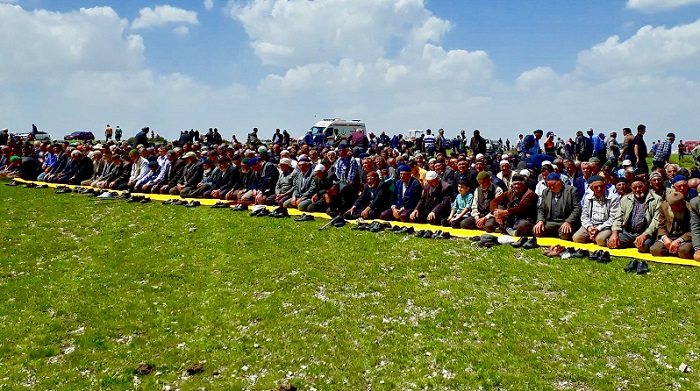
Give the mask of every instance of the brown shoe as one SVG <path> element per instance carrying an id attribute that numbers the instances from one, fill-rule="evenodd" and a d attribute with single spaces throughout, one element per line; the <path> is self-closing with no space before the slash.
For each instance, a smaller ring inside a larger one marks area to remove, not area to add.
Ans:
<path id="1" fill-rule="evenodd" d="M 553 247 L 549 253 L 549 256 L 552 257 L 559 257 L 566 249 L 567 248 L 561 245 L 557 245 Z"/>

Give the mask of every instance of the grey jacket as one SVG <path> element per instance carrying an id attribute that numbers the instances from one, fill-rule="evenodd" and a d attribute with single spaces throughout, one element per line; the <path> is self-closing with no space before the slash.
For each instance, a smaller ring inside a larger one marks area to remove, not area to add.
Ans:
<path id="1" fill-rule="evenodd" d="M 690 222 L 692 237 L 692 242 L 693 246 L 696 251 L 700 251 L 700 196 L 693 198 L 690 202 L 690 212 L 691 218 Z"/>
<path id="2" fill-rule="evenodd" d="M 561 191 L 562 193 L 560 200 L 559 199 L 560 210 L 564 216 L 568 216 L 563 220 L 573 226 L 577 226 L 580 224 L 581 212 L 581 204 L 577 189 L 572 186 L 563 186 Z M 547 222 L 550 213 L 550 208 L 552 204 L 553 193 L 548 188 L 543 191 L 537 214 L 537 221 Z"/>
<path id="3" fill-rule="evenodd" d="M 644 202 L 645 210 L 645 216 L 648 226 L 644 232 L 651 236 L 655 234 L 657 230 L 659 222 L 659 209 L 662 199 L 650 190 Z M 621 232 L 628 220 L 631 216 L 635 200 L 634 194 L 630 193 L 620 199 L 620 207 L 618 210 L 613 223 L 612 230 L 615 231 Z"/>

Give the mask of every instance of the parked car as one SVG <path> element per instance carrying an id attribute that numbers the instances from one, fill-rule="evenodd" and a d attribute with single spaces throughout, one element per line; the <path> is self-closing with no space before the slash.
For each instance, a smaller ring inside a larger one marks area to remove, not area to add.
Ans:
<path id="1" fill-rule="evenodd" d="M 64 139 L 67 140 L 81 140 L 83 141 L 92 140 L 96 139 L 93 133 L 89 131 L 75 131 L 70 134 L 65 136 Z"/>
<path id="2" fill-rule="evenodd" d="M 50 140 L 52 139 L 50 135 L 46 132 L 42 131 L 38 131 L 38 132 L 34 134 L 34 139 L 37 140 Z M 16 135 L 23 141 L 28 139 L 31 133 L 24 133 Z"/>
<path id="3" fill-rule="evenodd" d="M 486 154 L 493 155 L 500 153 L 503 153 L 504 146 L 503 145 L 499 140 L 495 140 L 485 139 L 486 143 Z"/>

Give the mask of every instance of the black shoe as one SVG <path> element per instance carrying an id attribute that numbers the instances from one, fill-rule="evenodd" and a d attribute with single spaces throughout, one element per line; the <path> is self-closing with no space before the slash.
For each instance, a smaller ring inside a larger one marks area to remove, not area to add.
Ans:
<path id="1" fill-rule="evenodd" d="M 332 225 L 338 228 L 340 228 L 346 225 L 347 223 L 347 222 L 344 218 L 340 216 L 337 216 L 332 219 Z"/>
<path id="2" fill-rule="evenodd" d="M 405 227 L 397 226 L 399 225 L 394 225 L 391 229 L 392 232 L 396 233 L 404 228 Z"/>
<path id="3" fill-rule="evenodd" d="M 39 185 L 35 188 L 39 189 L 42 189 L 50 187 L 46 184 L 41 184 L 43 185 Z M 95 189 L 89 189 L 92 190 L 93 195 L 95 193 L 94 190 Z"/>
<path id="4" fill-rule="evenodd" d="M 539 247 L 536 237 L 532 237 L 522 245 L 522 248 L 525 249 L 534 249 Z"/>
<path id="5" fill-rule="evenodd" d="M 611 257 L 609 252 L 607 251 L 600 250 L 599 257 L 598 255 L 597 262 L 602 263 L 610 263 L 611 261 Z"/>
<path id="6" fill-rule="evenodd" d="M 33 183 L 28 183 L 22 186 L 22 187 L 27 188 L 34 188 L 38 186 L 36 184 L 32 182 Z"/>
<path id="7" fill-rule="evenodd" d="M 378 222 L 372 222 L 374 223 L 370 224 L 369 231 L 375 233 L 383 231 L 385 228 L 383 225 Z"/>
<path id="8" fill-rule="evenodd" d="M 636 271 L 636 273 L 640 275 L 645 274 L 650 272 L 650 269 L 648 265 L 645 261 L 639 261 Z"/>
<path id="9" fill-rule="evenodd" d="M 573 258 L 585 258 L 589 257 L 590 254 L 588 250 L 582 249 L 578 249 L 570 256 Z"/>
<path id="10" fill-rule="evenodd" d="M 174 205 L 178 205 L 178 206 L 182 205 L 186 205 L 187 203 L 187 201 L 180 199 L 179 200 L 175 200 L 170 204 Z"/>
<path id="11" fill-rule="evenodd" d="M 442 238 L 445 239 L 450 239 L 452 236 L 449 232 L 445 231 L 442 234 Z"/>
<path id="12" fill-rule="evenodd" d="M 195 200 L 193 200 L 183 206 L 190 208 L 191 208 L 200 206 L 200 202 Z"/>
<path id="13" fill-rule="evenodd" d="M 420 238 L 424 237 L 424 236 L 426 232 L 426 230 L 420 230 L 415 233 L 415 237 L 419 237 Z"/>
<path id="14" fill-rule="evenodd" d="M 139 202 L 143 204 L 152 202 L 151 198 L 146 197 L 142 197 L 144 198 Z"/>
<path id="15" fill-rule="evenodd" d="M 482 241 L 478 242 L 478 244 L 479 247 L 490 248 L 495 246 L 497 242 L 487 241 Z"/>
<path id="16" fill-rule="evenodd" d="M 635 259 L 634 259 L 627 264 L 624 269 L 625 272 L 636 272 L 639 265 L 639 261 Z"/>
<path id="17" fill-rule="evenodd" d="M 220 202 L 220 201 L 210 207 L 211 208 L 229 208 L 229 204 L 224 202 Z"/>
<path id="18" fill-rule="evenodd" d="M 513 243 L 511 243 L 511 246 L 515 248 L 521 248 L 528 240 L 528 238 L 526 237 L 521 237 L 519 240 Z"/>
<path id="19" fill-rule="evenodd" d="M 415 229 L 411 226 L 407 226 L 409 227 L 403 227 L 396 231 L 395 232 L 395 233 L 400 234 L 413 234 L 415 233 Z"/>
<path id="20" fill-rule="evenodd" d="M 302 214 L 302 215 L 295 218 L 294 220 L 300 222 L 313 221 L 315 220 L 315 216 L 307 214 Z"/>
<path id="21" fill-rule="evenodd" d="M 143 200 L 145 198 L 141 196 L 134 196 L 127 199 L 126 202 L 130 203 L 139 202 Z"/>
<path id="22" fill-rule="evenodd" d="M 238 204 L 232 209 L 235 211 L 244 211 L 248 210 L 248 206 L 244 204 Z"/>
<path id="23" fill-rule="evenodd" d="M 162 201 L 162 204 L 165 205 L 171 204 L 177 200 L 174 199 L 168 199 L 170 200 Z"/>
<path id="24" fill-rule="evenodd" d="M 287 208 L 281 207 L 276 208 L 278 209 L 273 210 L 273 212 L 269 215 L 272 217 L 278 218 L 289 217 L 288 211 Z"/>
<path id="25" fill-rule="evenodd" d="M 433 239 L 442 239 L 443 230 L 438 230 L 430 237 Z"/>
<path id="26" fill-rule="evenodd" d="M 128 199 L 132 198 L 130 193 L 128 192 L 124 192 L 121 194 L 116 198 L 125 199 L 129 200 Z"/>
<path id="27" fill-rule="evenodd" d="M 368 230 L 370 226 L 370 224 L 361 222 L 359 222 L 351 229 L 354 230 Z"/>
<path id="28" fill-rule="evenodd" d="M 432 238 L 432 237 L 434 234 L 435 233 L 430 230 L 425 230 L 424 235 L 421 237 L 426 238 Z"/>
<path id="29" fill-rule="evenodd" d="M 597 250 L 589 254 L 588 258 L 590 259 L 588 260 L 595 260 L 597 261 L 602 254 L 603 252 L 603 250 Z"/>
<path id="30" fill-rule="evenodd" d="M 479 242 L 481 238 L 480 236 L 473 236 L 468 239 L 472 242 Z"/>

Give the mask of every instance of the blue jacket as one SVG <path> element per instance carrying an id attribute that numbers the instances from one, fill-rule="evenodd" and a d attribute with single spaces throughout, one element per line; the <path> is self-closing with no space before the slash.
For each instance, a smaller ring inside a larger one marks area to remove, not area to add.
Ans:
<path id="1" fill-rule="evenodd" d="M 391 205 L 408 210 L 413 210 L 420 200 L 422 192 L 422 185 L 414 178 L 412 177 L 407 185 L 402 181 L 397 181 L 395 187 L 392 198 L 392 202 Z M 405 193 L 404 191 L 404 187 L 407 186 Z"/>

